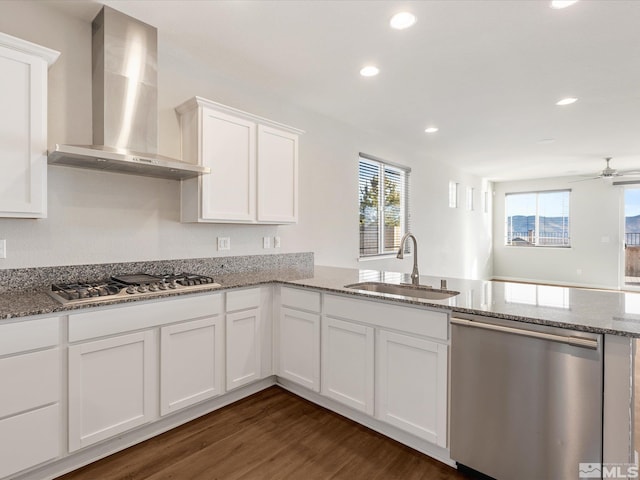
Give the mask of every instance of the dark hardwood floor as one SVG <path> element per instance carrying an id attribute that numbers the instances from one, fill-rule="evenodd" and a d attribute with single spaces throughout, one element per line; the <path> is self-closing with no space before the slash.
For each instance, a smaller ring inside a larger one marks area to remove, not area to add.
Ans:
<path id="1" fill-rule="evenodd" d="M 272 387 L 259 393 L 130 448 L 63 476 L 59 480 L 142 480 L 174 479 L 178 480 L 277 479 L 298 479 L 311 480 L 337 479 L 460 480 L 470 478 L 447 466 L 347 419 L 298 397 L 278 387 Z"/>

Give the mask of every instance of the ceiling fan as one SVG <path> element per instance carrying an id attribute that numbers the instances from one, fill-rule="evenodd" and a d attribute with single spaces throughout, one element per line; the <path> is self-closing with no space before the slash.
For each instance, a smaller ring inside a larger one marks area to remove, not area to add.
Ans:
<path id="1" fill-rule="evenodd" d="M 569 183 L 572 183 L 590 180 L 603 179 L 614 179 L 618 177 L 627 176 L 635 176 L 640 175 L 640 170 L 617 170 L 611 167 L 610 164 L 612 157 L 605 157 L 604 159 L 606 162 L 606 167 L 596 176 L 579 180 L 575 180 Z"/>

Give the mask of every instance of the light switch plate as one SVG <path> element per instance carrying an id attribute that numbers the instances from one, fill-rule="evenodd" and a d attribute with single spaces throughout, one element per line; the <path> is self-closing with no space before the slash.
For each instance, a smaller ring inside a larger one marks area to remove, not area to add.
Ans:
<path id="1" fill-rule="evenodd" d="M 0 259 L 2 259 L 6 258 L 6 240 L 2 239 L 1 241 L 0 239 Z"/>
<path id="2" fill-rule="evenodd" d="M 270 249 L 271 247 L 271 237 L 263 237 L 263 248 L 266 249 Z"/>
<path id="3" fill-rule="evenodd" d="M 281 246 L 281 241 L 279 236 L 276 236 L 275 235 L 273 244 L 274 248 L 280 248 Z"/>
<path id="4" fill-rule="evenodd" d="M 230 237 L 217 237 L 217 245 L 218 251 L 225 250 L 230 250 Z"/>

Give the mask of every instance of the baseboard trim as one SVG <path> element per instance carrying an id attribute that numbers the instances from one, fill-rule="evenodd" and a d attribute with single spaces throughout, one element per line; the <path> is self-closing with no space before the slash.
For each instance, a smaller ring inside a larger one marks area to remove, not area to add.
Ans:
<path id="1" fill-rule="evenodd" d="M 526 278 L 503 276 L 492 276 L 490 280 L 493 281 L 508 282 L 530 284 L 535 285 L 568 287 L 577 288 L 620 291 L 619 287 L 613 287 L 609 285 L 590 284 L 586 284 L 571 282 L 566 282 L 551 280 Z"/>
<path id="2" fill-rule="evenodd" d="M 11 477 L 12 480 L 51 480 L 55 478 L 145 441 L 165 432 L 275 385 L 313 403 L 345 417 L 454 468 L 457 464 L 449 457 L 449 451 L 362 413 L 280 377 L 274 375 L 264 379 L 164 417 L 159 418 L 151 423 L 67 455 L 58 459 Z"/>

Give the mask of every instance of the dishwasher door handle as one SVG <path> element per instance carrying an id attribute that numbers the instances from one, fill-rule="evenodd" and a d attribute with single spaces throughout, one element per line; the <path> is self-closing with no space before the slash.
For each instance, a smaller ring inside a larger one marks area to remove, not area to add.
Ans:
<path id="1" fill-rule="evenodd" d="M 567 335 L 567 336 L 548 333 L 527 329 L 517 328 L 494 324 L 475 321 L 452 317 L 450 320 L 451 324 L 481 329 L 489 330 L 541 339 L 567 344 L 573 346 L 582 347 L 597 350 L 599 345 L 598 339 L 585 338 Z"/>

